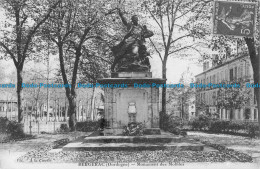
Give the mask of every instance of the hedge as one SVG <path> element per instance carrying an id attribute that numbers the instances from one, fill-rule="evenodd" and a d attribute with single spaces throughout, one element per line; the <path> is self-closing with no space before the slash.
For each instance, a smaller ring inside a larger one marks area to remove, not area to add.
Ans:
<path id="1" fill-rule="evenodd" d="M 77 122 L 76 125 L 76 129 L 77 131 L 88 132 L 96 131 L 98 130 L 100 126 L 100 122 L 98 121 L 86 121 L 84 122 Z"/>
<path id="2" fill-rule="evenodd" d="M 163 123 L 161 130 L 162 128 L 165 131 L 167 131 L 174 134 L 178 135 L 182 135 L 184 136 L 188 134 L 184 131 L 183 130 L 183 124 L 184 126 L 182 119 L 180 117 L 176 116 L 168 115 L 169 114 L 164 114 L 163 119 L 161 122 Z"/>
<path id="3" fill-rule="evenodd" d="M 226 121 L 217 119 L 213 119 L 205 115 L 200 115 L 200 116 L 196 118 L 192 121 L 190 123 L 192 130 L 196 130 L 205 131 L 216 133 L 227 133 L 234 134 L 243 135 L 243 134 L 252 138 L 255 137 L 256 137 L 259 127 L 258 129 L 258 124 L 256 124 L 248 122 L 244 122 Z"/>

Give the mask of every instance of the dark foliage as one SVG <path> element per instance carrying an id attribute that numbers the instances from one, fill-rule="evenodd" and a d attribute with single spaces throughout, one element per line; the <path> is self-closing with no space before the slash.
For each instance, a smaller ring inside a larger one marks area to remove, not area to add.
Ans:
<path id="1" fill-rule="evenodd" d="M 257 136 L 258 126 L 257 124 L 247 122 L 243 122 L 227 121 L 216 119 L 211 119 L 210 117 L 203 115 L 201 115 L 195 119 L 190 123 L 192 130 L 209 131 L 207 132 L 218 133 L 225 133 L 229 134 L 244 135 L 253 138 Z"/>
<path id="2" fill-rule="evenodd" d="M 183 122 L 181 118 L 177 116 L 174 116 L 165 114 L 164 116 L 163 125 L 162 124 L 163 128 L 162 129 L 169 132 L 173 133 L 173 134 L 186 136 L 188 134 L 184 131 L 183 130 Z"/>
<path id="3" fill-rule="evenodd" d="M 69 132 L 69 128 L 67 124 L 61 124 L 60 128 L 60 132 Z"/>
<path id="4" fill-rule="evenodd" d="M 98 121 L 87 121 L 83 122 L 77 122 L 76 125 L 76 129 L 77 131 L 88 132 L 97 131 L 100 127 L 100 122 Z"/>

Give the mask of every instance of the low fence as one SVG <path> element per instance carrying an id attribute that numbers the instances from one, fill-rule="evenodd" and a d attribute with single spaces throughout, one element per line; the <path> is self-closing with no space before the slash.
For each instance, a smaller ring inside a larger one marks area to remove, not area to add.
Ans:
<path id="1" fill-rule="evenodd" d="M 24 124 L 24 132 L 28 134 L 41 134 L 43 132 L 52 133 L 57 132 L 60 128 L 61 124 L 67 124 L 67 122 L 50 121 L 49 122 L 41 121 L 26 121 Z"/>

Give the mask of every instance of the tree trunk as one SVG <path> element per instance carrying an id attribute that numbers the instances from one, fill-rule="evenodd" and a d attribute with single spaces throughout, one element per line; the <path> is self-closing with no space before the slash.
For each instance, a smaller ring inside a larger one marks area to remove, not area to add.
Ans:
<path id="1" fill-rule="evenodd" d="M 260 88 L 256 88 L 254 89 L 255 91 L 256 99 L 257 103 L 258 113 L 258 119 L 259 131 L 259 135 L 258 135 L 260 138 Z M 260 69 L 259 71 L 260 67 L 259 69 L 260 65 L 260 47 L 258 47 L 258 58 L 257 56 L 258 60 L 258 79 L 255 80 L 259 83 L 257 84 L 260 84 Z"/>
<path id="2" fill-rule="evenodd" d="M 69 100 L 69 112 L 68 110 L 69 116 L 69 127 L 71 131 L 75 131 L 76 129 L 76 97 L 74 96 L 70 96 L 68 100 Z"/>
<path id="3" fill-rule="evenodd" d="M 159 116 L 160 120 L 160 124 L 159 125 L 162 130 L 164 127 L 163 121 L 165 120 L 164 118 L 166 114 L 166 88 L 163 87 L 162 90 L 162 111 L 160 113 L 160 118 Z M 166 62 L 163 62 L 162 65 L 162 78 L 165 79 L 166 79 Z"/>
<path id="4" fill-rule="evenodd" d="M 250 57 L 251 63 L 253 68 L 253 72 L 254 84 L 260 84 L 260 56 L 257 56 L 256 48 L 255 46 L 254 39 L 246 38 L 245 39 L 245 40 L 247 44 Z M 254 94 L 256 98 L 258 111 L 258 116 L 259 132 L 259 136 L 260 134 L 260 88 L 255 87 L 254 90 Z M 258 55 L 260 55 L 260 46 L 258 49 Z"/>
<path id="5" fill-rule="evenodd" d="M 93 91 L 91 99 L 91 104 L 90 107 L 91 105 L 90 110 L 91 115 L 90 113 L 91 117 L 91 120 L 94 121 L 94 112 L 95 106 L 94 108 L 95 103 L 94 105 L 95 99 L 95 87 L 93 87 Z"/>
<path id="6" fill-rule="evenodd" d="M 23 115 L 22 102 L 22 81 L 23 83 L 22 76 L 22 70 L 19 68 L 17 68 L 17 101 L 18 117 L 18 122 L 21 123 L 23 119 Z"/>

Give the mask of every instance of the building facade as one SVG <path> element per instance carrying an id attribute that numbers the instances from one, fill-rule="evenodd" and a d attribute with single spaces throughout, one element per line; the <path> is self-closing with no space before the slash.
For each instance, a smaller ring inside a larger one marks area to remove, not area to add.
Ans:
<path id="1" fill-rule="evenodd" d="M 237 107 L 227 107 L 219 105 L 219 93 L 220 88 L 196 88 L 196 115 L 203 113 L 206 111 L 210 114 L 214 114 L 218 118 L 225 120 L 242 121 L 257 122 L 258 117 L 258 113 L 256 101 L 253 88 L 246 88 L 246 84 L 250 83 L 250 84 L 254 83 L 253 76 L 253 72 L 252 67 L 249 56 L 244 54 L 233 58 L 225 59 L 221 62 L 217 62 L 218 58 L 214 59 L 211 63 L 208 62 L 204 63 L 203 72 L 195 76 L 197 84 L 206 84 L 206 85 L 210 83 L 215 84 L 231 84 L 235 82 L 241 82 L 241 90 L 245 90 L 249 91 L 249 98 L 245 105 Z M 204 106 L 204 109 L 201 107 Z"/>

